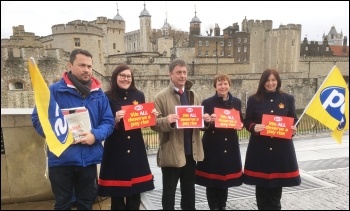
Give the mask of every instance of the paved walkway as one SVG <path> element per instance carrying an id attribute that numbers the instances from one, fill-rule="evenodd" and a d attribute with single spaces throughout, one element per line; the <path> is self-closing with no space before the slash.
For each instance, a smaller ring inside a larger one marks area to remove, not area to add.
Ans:
<path id="1" fill-rule="evenodd" d="M 302 178 L 302 185 L 290 188 L 284 188 L 282 198 L 282 210 L 349 210 L 349 135 L 343 135 L 343 144 L 337 144 L 331 137 L 317 134 L 312 136 L 296 136 L 294 142 Z M 254 193 L 254 186 L 243 185 L 229 189 L 229 198 L 227 204 L 227 210 L 257 210 Z M 152 172 L 155 177 L 155 190 L 142 194 L 142 199 L 143 205 L 140 209 L 161 209 L 161 201 L 162 187 L 161 170 L 156 164 L 156 155 L 152 154 L 148 156 Z M 20 203 L 14 204 L 1 205 L 1 210 L 52 210 L 54 201 L 49 199 L 49 201 Z M 196 186 L 196 208 L 199 210 L 205 210 L 209 209 L 205 197 L 205 189 L 200 186 Z M 93 210 L 106 210 L 110 209 L 110 198 L 100 199 L 94 205 Z M 247 140 L 241 142 L 240 146 L 243 162 L 245 156 Z M 180 196 L 177 191 L 176 205 L 176 209 L 180 210 L 179 205 Z"/>

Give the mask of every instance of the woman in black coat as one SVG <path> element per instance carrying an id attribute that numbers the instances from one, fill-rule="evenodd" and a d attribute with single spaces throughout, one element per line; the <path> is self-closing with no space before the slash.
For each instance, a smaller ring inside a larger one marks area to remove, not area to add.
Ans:
<path id="1" fill-rule="evenodd" d="M 122 120 L 126 112 L 120 108 L 126 105 L 132 105 L 145 103 L 145 98 L 144 93 L 136 89 L 133 75 L 129 67 L 124 64 L 120 64 L 114 71 L 111 78 L 111 87 L 106 93 L 109 99 L 111 108 L 114 115 L 116 124 L 113 133 L 105 140 L 104 147 L 104 151 L 100 171 L 100 175 L 98 183 L 98 196 L 111 196 L 111 210 L 139 210 L 141 199 L 140 193 L 154 189 L 153 177 L 150 168 L 141 129 L 136 129 L 125 131 L 123 120 Z M 156 112 L 153 109 L 152 113 Z"/>
<path id="2" fill-rule="evenodd" d="M 203 136 L 204 160 L 197 163 L 196 178 L 196 184 L 206 187 L 206 193 L 208 204 L 211 209 L 225 209 L 228 195 L 228 187 L 238 186 L 242 184 L 242 167 L 241 158 L 238 140 L 237 130 L 242 129 L 243 125 L 241 124 L 236 128 L 215 128 L 215 120 L 217 116 L 214 112 L 214 108 L 219 108 L 231 110 L 232 109 L 239 111 L 241 120 L 243 119 L 241 115 L 241 100 L 233 96 L 229 91 L 231 85 L 231 81 L 228 75 L 221 74 L 214 77 L 214 86 L 216 90 L 215 95 L 206 99 L 202 102 L 202 106 L 204 106 L 204 113 L 207 115 L 203 115 L 206 127 L 205 127 Z"/>
<path id="3" fill-rule="evenodd" d="M 246 116 L 244 122 L 244 126 L 251 134 L 248 144 L 244 169 L 244 178 L 243 183 L 256 186 L 256 197 L 258 209 L 265 209 L 274 210 L 281 209 L 281 205 L 282 187 L 287 187 L 300 185 L 301 181 L 294 145 L 292 139 L 287 139 L 260 135 L 261 131 L 265 130 L 265 125 L 261 124 L 263 114 L 292 117 L 294 120 L 294 125 L 297 120 L 293 96 L 281 91 L 281 80 L 277 71 L 273 69 L 267 69 L 262 73 L 256 94 L 249 97 L 247 104 Z M 293 135 L 296 131 L 296 127 L 292 125 Z"/>

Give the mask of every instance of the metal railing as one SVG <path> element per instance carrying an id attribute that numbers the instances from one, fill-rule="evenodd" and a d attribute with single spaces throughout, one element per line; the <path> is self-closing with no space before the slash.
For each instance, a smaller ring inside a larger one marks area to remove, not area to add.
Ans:
<path id="1" fill-rule="evenodd" d="M 300 121 L 298 127 L 298 134 L 302 135 L 320 133 L 330 132 L 330 130 L 325 126 L 316 120 L 306 115 L 304 115 Z M 158 133 L 148 128 L 142 130 L 143 135 L 146 147 L 147 150 L 151 149 L 153 150 L 158 148 L 159 140 L 159 138 Z M 238 135 L 240 141 L 241 140 L 249 139 L 250 134 L 245 128 L 240 131 L 238 131 Z M 201 131 L 201 136 L 203 135 L 203 131 Z"/>

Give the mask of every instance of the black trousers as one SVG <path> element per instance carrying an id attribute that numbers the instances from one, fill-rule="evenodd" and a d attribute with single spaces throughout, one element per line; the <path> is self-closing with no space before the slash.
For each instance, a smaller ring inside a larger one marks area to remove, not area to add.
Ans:
<path id="1" fill-rule="evenodd" d="M 206 189 L 208 205 L 211 210 L 222 210 L 226 208 L 226 204 L 228 192 L 228 188 L 224 189 L 208 187 Z"/>
<path id="2" fill-rule="evenodd" d="M 186 165 L 180 168 L 176 167 L 161 167 L 162 172 L 163 188 L 162 202 L 163 210 L 174 210 L 175 204 L 175 196 L 177 184 L 180 178 L 181 200 L 181 210 L 195 210 L 195 177 L 196 163 L 194 160 L 192 155 L 188 155 L 190 156 L 186 156 Z"/>
<path id="3" fill-rule="evenodd" d="M 281 203 L 280 203 L 282 195 L 282 187 L 272 188 L 268 188 L 256 186 L 256 197 L 257 205 L 259 210 L 281 210 Z"/>
<path id="4" fill-rule="evenodd" d="M 210 210 L 224 210 L 226 206 L 226 202 L 228 197 L 228 189 L 222 189 L 211 187 L 206 187 L 206 194 L 208 203 Z"/>
<path id="5" fill-rule="evenodd" d="M 133 195 L 130 197 L 116 197 L 112 196 L 111 199 L 111 210 L 139 210 L 141 202 L 141 197 L 140 193 L 138 194 Z"/>

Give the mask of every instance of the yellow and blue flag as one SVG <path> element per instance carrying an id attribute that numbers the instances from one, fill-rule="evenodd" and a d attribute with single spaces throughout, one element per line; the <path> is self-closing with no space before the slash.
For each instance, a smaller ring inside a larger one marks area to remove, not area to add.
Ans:
<path id="1" fill-rule="evenodd" d="M 68 124 L 63 115 L 53 95 L 51 95 L 50 91 L 37 66 L 34 59 L 30 58 L 28 61 L 28 67 L 30 74 L 33 89 L 34 93 L 35 103 L 40 123 L 41 123 L 46 139 L 46 141 L 50 151 L 54 154 L 59 157 L 63 152 L 66 149 L 73 143 L 73 139 L 72 135 L 69 131 Z"/>
<path id="2" fill-rule="evenodd" d="M 329 128 L 332 132 L 332 136 L 338 143 L 342 143 L 342 138 L 344 131 L 349 129 L 349 90 L 345 81 L 339 69 L 335 65 L 323 83 L 314 96 L 305 110 L 305 113 L 317 120 L 322 124 Z"/>

